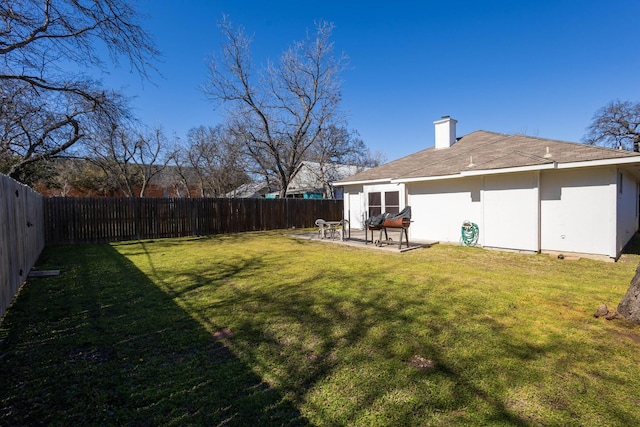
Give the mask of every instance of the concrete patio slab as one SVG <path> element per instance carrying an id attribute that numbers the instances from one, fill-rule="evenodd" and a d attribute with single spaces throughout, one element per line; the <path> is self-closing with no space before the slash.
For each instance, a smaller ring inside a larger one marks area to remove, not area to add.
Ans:
<path id="1" fill-rule="evenodd" d="M 321 238 L 317 231 L 309 232 L 304 232 L 292 234 L 294 237 L 326 243 L 377 250 L 396 252 L 405 252 L 417 249 L 430 247 L 439 243 L 436 241 L 413 241 L 410 239 L 408 247 L 403 240 L 402 248 L 399 248 L 399 243 L 400 235 L 399 231 L 388 229 L 388 236 L 390 240 L 388 243 L 383 243 L 377 247 L 371 240 L 371 231 L 367 240 L 365 230 L 346 230 L 346 232 L 343 240 L 338 232 L 333 238 Z M 374 242 L 379 238 L 379 232 L 374 230 L 373 237 Z"/>

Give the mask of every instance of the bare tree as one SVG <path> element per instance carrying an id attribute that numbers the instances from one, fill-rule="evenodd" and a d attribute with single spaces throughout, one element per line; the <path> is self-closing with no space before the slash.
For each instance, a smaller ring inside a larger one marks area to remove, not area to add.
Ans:
<path id="1" fill-rule="evenodd" d="M 339 127 L 335 125 L 329 125 L 321 134 L 317 144 L 311 147 L 307 155 L 308 159 L 318 164 L 318 168 L 313 172 L 317 174 L 317 179 L 323 184 L 324 196 L 328 198 L 334 198 L 333 188 L 330 183 L 343 177 L 345 166 L 358 166 L 354 163 L 358 158 L 358 153 L 366 149 L 364 143 L 355 131 L 350 131 L 344 127 Z"/>
<path id="2" fill-rule="evenodd" d="M 91 162 L 100 167 L 111 183 L 121 191 L 126 197 L 134 197 L 136 193 L 135 189 L 141 187 L 141 181 L 136 169 L 135 156 L 137 149 L 137 145 L 131 130 L 122 127 L 114 126 L 110 129 L 106 129 L 98 133 L 88 144 L 88 157 Z"/>
<path id="3" fill-rule="evenodd" d="M 144 197 L 148 186 L 152 179 L 163 172 L 169 163 L 170 157 L 168 153 L 169 145 L 168 141 L 161 127 L 157 127 L 145 134 L 138 134 L 134 145 L 133 160 L 137 167 L 137 171 L 140 177 L 141 186 L 140 189 L 140 197 Z"/>
<path id="4" fill-rule="evenodd" d="M 117 123 L 127 114 L 123 99 L 117 94 L 85 88 L 85 97 L 72 92 L 44 91 L 19 81 L 4 80 L 0 79 L 0 171 L 23 182 L 31 181 L 29 176 L 34 164 L 61 154 L 92 132 L 96 122 L 112 121 Z"/>
<path id="5" fill-rule="evenodd" d="M 632 103 L 628 101 L 615 100 L 598 110 L 594 116 L 592 124 L 587 129 L 587 134 L 584 139 L 585 143 L 590 144 L 629 150 L 629 151 L 640 152 L 640 103 Z"/>
<path id="6" fill-rule="evenodd" d="M 112 182 L 102 169 L 93 163 L 84 159 L 78 158 L 57 158 L 52 161 L 45 164 L 52 169 L 53 173 L 37 182 L 38 191 L 44 192 L 50 195 L 62 196 L 62 197 L 83 195 L 86 196 L 103 196 L 115 194 L 119 189 L 117 186 L 113 186 Z"/>
<path id="7" fill-rule="evenodd" d="M 170 168 L 170 175 L 177 192 L 178 196 L 190 198 L 192 197 L 203 197 L 202 188 L 197 179 L 194 179 L 194 174 L 192 168 L 188 165 L 187 151 L 182 147 L 177 147 L 170 153 L 169 157 L 171 165 Z"/>
<path id="8" fill-rule="evenodd" d="M 384 162 L 384 156 L 378 152 L 374 157 L 366 146 L 357 131 L 334 125 L 330 125 L 322 133 L 317 144 L 311 147 L 307 156 L 308 160 L 318 163 L 317 173 L 317 179 L 323 183 L 325 197 L 330 198 L 335 197 L 332 182 L 346 177 L 345 173 L 350 171 L 354 174 L 368 168 L 378 166 Z"/>
<path id="9" fill-rule="evenodd" d="M 95 81 L 82 74 L 88 70 L 106 70 L 105 64 L 100 56 L 101 47 L 110 54 L 110 62 L 116 64 L 123 58 L 145 79 L 154 68 L 151 62 L 157 53 L 149 37 L 138 23 L 140 17 L 126 0 L 3 0 L 0 5 L 0 129 L 2 136 L 0 150 L 0 169 L 12 176 L 20 178 L 31 164 L 62 154 L 94 131 L 94 124 L 99 121 L 118 123 L 129 113 L 124 98 L 114 92 L 105 90 Z M 78 72 L 68 72 L 75 67 Z"/>
<path id="10" fill-rule="evenodd" d="M 386 155 L 378 150 L 373 152 L 366 146 L 365 150 L 357 154 L 357 158 L 354 163 L 359 166 L 359 171 L 365 170 L 364 169 L 377 167 L 387 162 L 387 158 Z"/>
<path id="11" fill-rule="evenodd" d="M 241 161 L 242 154 L 237 144 L 233 139 L 233 135 L 220 125 L 215 127 L 200 126 L 189 130 L 187 137 L 187 146 L 183 147 L 174 154 L 174 161 L 184 186 L 189 187 L 190 176 L 194 176 L 197 182 L 201 197 L 221 197 L 249 180 Z"/>
<path id="12" fill-rule="evenodd" d="M 278 182 L 281 197 L 285 196 L 287 187 L 293 175 L 310 147 L 317 143 L 323 131 L 338 118 L 341 95 L 339 75 L 346 63 L 346 56 L 334 56 L 334 46 L 330 40 L 333 24 L 322 22 L 317 25 L 315 36 L 293 44 L 281 57 L 277 64 L 271 63 L 259 73 L 254 72 L 251 61 L 250 40 L 241 28 L 237 30 L 225 19 L 219 27 L 225 39 L 220 56 L 210 62 L 210 77 L 204 89 L 210 99 L 227 107 L 230 114 L 230 121 L 237 137 L 243 141 L 247 152 L 267 175 L 272 174 Z"/>
<path id="13" fill-rule="evenodd" d="M 169 159 L 164 150 L 168 145 L 164 132 L 159 127 L 146 133 L 137 133 L 130 128 L 113 126 L 111 129 L 98 132 L 96 137 L 91 139 L 87 144 L 89 148 L 89 159 L 101 168 L 111 181 L 115 183 L 124 194 L 129 197 L 143 197 L 151 180 L 165 169 Z"/>

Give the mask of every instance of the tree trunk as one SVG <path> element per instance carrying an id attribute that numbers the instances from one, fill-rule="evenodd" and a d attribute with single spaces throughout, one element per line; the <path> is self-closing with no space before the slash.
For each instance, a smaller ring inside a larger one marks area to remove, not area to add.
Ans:
<path id="1" fill-rule="evenodd" d="M 640 262 L 636 269 L 635 275 L 631 281 L 630 286 L 622 300 L 618 305 L 617 312 L 633 323 L 640 324 Z"/>

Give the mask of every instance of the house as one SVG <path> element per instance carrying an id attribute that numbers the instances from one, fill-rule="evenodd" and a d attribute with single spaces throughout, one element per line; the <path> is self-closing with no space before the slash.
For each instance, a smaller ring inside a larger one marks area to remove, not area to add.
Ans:
<path id="1" fill-rule="evenodd" d="M 435 123 L 435 146 L 336 182 L 344 191 L 344 215 L 354 227 L 364 227 L 365 218 L 385 212 L 395 213 L 411 205 L 413 214 L 409 237 L 413 240 L 432 240 L 451 243 L 460 241 L 462 223 L 468 221 L 477 224 L 479 231 L 478 244 L 484 247 L 530 252 L 570 253 L 598 255 L 616 259 L 639 228 L 640 153 L 612 149 L 521 135 L 509 135 L 479 130 L 458 138 L 456 134 L 456 120 L 445 116 Z"/>
<path id="2" fill-rule="evenodd" d="M 338 180 L 355 174 L 361 169 L 356 166 L 332 163 L 322 163 L 307 161 L 303 161 L 298 167 L 287 189 L 287 197 L 320 198 L 331 198 L 342 199 L 342 193 L 340 188 L 336 189 L 332 183 Z"/>
<path id="3" fill-rule="evenodd" d="M 333 182 L 345 177 L 351 176 L 363 169 L 357 166 L 329 163 L 321 164 L 317 162 L 302 161 L 296 170 L 287 188 L 286 197 L 293 198 L 319 199 L 326 198 L 342 199 L 341 187 L 335 188 Z M 258 182 L 254 183 L 246 184 L 226 195 L 229 197 L 240 197 L 244 198 L 257 197 L 275 198 L 279 196 L 279 191 L 270 191 L 266 182 Z"/>
<path id="4" fill-rule="evenodd" d="M 233 198 L 262 198 L 271 191 L 270 190 L 268 184 L 263 181 L 258 182 L 252 182 L 244 184 L 230 192 L 225 195 L 226 197 Z"/>

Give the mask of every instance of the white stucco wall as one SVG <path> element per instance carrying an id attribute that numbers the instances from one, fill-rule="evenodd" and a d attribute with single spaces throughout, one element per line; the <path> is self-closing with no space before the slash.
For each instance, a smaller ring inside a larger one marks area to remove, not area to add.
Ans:
<path id="1" fill-rule="evenodd" d="M 617 193 L 616 188 L 616 169 L 612 167 L 545 171 L 541 175 L 541 249 L 548 251 L 562 251 L 605 255 L 615 257 L 615 242 Z"/>
<path id="2" fill-rule="evenodd" d="M 537 252 L 539 248 L 538 236 L 539 232 L 538 172 L 528 172 L 526 173 L 508 173 L 485 176 L 483 188 L 483 226 L 480 230 L 483 246 Z"/>
<path id="3" fill-rule="evenodd" d="M 437 240 L 442 242 L 455 243 L 460 241 L 462 223 L 467 220 L 478 224 L 480 234 L 478 243 L 482 246 L 529 251 L 538 251 L 538 206 L 537 171 L 527 173 L 505 174 L 413 183 L 409 185 L 409 202 L 414 213 L 414 222 L 411 227 L 413 239 Z"/>
<path id="4" fill-rule="evenodd" d="M 410 228 L 410 238 L 417 240 L 433 240 L 443 242 L 459 242 L 461 235 L 461 226 L 466 219 L 482 226 L 481 191 L 481 177 L 465 178 L 420 182 L 407 184 L 408 192 L 408 203 L 412 208 L 413 222 Z M 482 239 L 482 229 L 479 237 Z"/>

